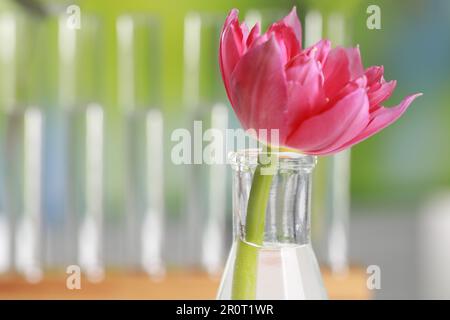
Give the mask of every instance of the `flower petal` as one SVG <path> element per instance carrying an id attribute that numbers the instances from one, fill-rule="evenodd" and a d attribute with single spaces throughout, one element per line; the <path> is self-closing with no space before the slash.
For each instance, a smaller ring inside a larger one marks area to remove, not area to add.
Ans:
<path id="1" fill-rule="evenodd" d="M 396 86 L 396 81 L 392 81 L 386 82 L 383 77 L 384 71 L 383 66 L 373 66 L 366 69 L 365 74 L 367 78 L 368 95 L 371 108 L 370 111 L 374 111 L 378 109 L 381 103 L 388 99 L 392 94 Z"/>
<path id="2" fill-rule="evenodd" d="M 382 83 L 378 89 L 376 90 L 369 90 L 368 95 L 371 108 L 375 107 L 375 108 L 390 97 L 395 89 L 396 85 L 396 81 L 394 80 L 392 81 Z"/>
<path id="3" fill-rule="evenodd" d="M 320 62 L 311 57 L 301 54 L 291 61 L 290 67 L 286 69 L 286 77 L 288 81 L 288 102 L 286 112 L 289 130 L 290 131 L 294 130 L 299 127 L 302 122 L 316 112 L 315 108 L 325 105 L 327 101 L 323 91 L 323 76 L 320 64 Z"/>
<path id="4" fill-rule="evenodd" d="M 288 137 L 287 144 L 288 147 L 296 148 L 306 153 L 317 154 L 321 154 L 327 150 L 336 148 L 358 135 L 367 125 L 369 121 L 369 105 L 366 93 L 363 88 L 358 88 L 353 92 L 341 99 L 335 106 L 320 114 L 312 117 L 304 121 L 294 133 Z"/>
<path id="5" fill-rule="evenodd" d="M 324 88 L 327 96 L 332 97 L 336 94 L 349 82 L 350 78 L 349 70 L 348 65 L 348 59 L 345 52 L 342 48 L 335 48 L 330 51 L 324 65 L 323 70 L 325 78 L 325 83 Z"/>
<path id="6" fill-rule="evenodd" d="M 294 57 L 300 52 L 301 45 L 300 45 L 292 28 L 287 26 L 283 23 L 276 23 L 271 25 L 267 33 L 269 34 L 273 33 L 285 58 L 284 63 L 286 63 Z"/>
<path id="7" fill-rule="evenodd" d="M 324 85 L 327 96 L 331 99 L 350 81 L 361 77 L 364 73 L 358 48 L 353 48 L 345 49 L 347 48 L 336 47 L 330 51 L 324 65 L 323 70 L 325 78 L 325 85 Z"/>
<path id="8" fill-rule="evenodd" d="M 273 36 L 268 41 L 260 45 L 249 50 L 239 61 L 230 79 L 230 86 L 233 102 L 233 107 L 241 123 L 245 129 L 280 129 L 280 138 L 284 138 L 286 132 L 284 113 L 286 107 L 287 95 L 287 86 L 283 64 L 283 59 L 277 42 Z"/>
<path id="9" fill-rule="evenodd" d="M 242 31 L 243 39 L 244 41 L 241 43 L 245 44 L 246 40 L 248 37 L 249 33 L 249 29 L 246 23 L 244 22 L 243 21 L 240 25 L 241 33 Z M 245 45 L 243 45 L 243 46 L 245 50 Z"/>
<path id="10" fill-rule="evenodd" d="M 301 49 L 302 45 L 302 29 L 301 24 L 297 15 L 296 9 L 295 5 L 288 15 L 281 20 L 284 24 L 292 28 L 297 39 L 297 41 L 299 45 L 299 49 Z"/>
<path id="11" fill-rule="evenodd" d="M 358 88 L 363 88 L 366 90 L 367 83 L 367 79 L 365 75 L 362 75 L 362 76 L 349 82 L 331 99 L 329 99 L 329 102 L 327 106 L 323 106 L 326 108 L 322 110 L 319 111 L 324 111 L 328 109 L 333 107 L 338 101 L 342 99 L 349 94 L 354 91 Z"/>
<path id="12" fill-rule="evenodd" d="M 260 36 L 260 24 L 258 21 L 251 30 L 247 38 L 246 43 L 247 48 L 251 48 L 252 47 L 255 40 L 256 39 Z"/>
<path id="13" fill-rule="evenodd" d="M 384 73 L 384 67 L 382 66 L 372 66 L 368 68 L 367 68 L 365 72 L 365 74 L 367 78 L 368 83 L 367 84 L 369 87 L 375 84 L 375 83 L 379 83 Z"/>
<path id="14" fill-rule="evenodd" d="M 222 30 L 219 48 L 219 62 L 222 76 L 227 94 L 232 104 L 233 104 L 229 86 L 229 78 L 244 51 L 243 40 L 243 35 L 241 27 L 239 26 L 238 15 L 238 10 L 234 9 L 233 8 L 227 17 Z"/>
<path id="15" fill-rule="evenodd" d="M 302 84 L 306 82 L 313 80 L 319 80 L 319 83 L 323 84 L 323 76 L 322 72 L 321 67 L 318 61 L 305 55 L 301 54 L 291 61 L 288 68 L 286 70 L 286 76 L 289 82 L 290 81 L 298 82 Z"/>
<path id="16" fill-rule="evenodd" d="M 320 62 L 323 66 L 330 51 L 331 47 L 331 43 L 330 41 L 326 39 L 322 39 L 312 46 L 308 47 L 310 48 L 305 49 L 305 54 L 315 59 Z"/>
<path id="17" fill-rule="evenodd" d="M 286 115 L 289 132 L 293 132 L 300 126 L 302 122 L 309 118 L 315 111 L 314 109 L 318 106 L 326 104 L 326 98 L 323 93 L 318 78 L 317 80 L 313 80 L 303 83 L 291 81 L 288 82 L 288 101 L 286 111 Z"/>
<path id="18" fill-rule="evenodd" d="M 363 66 L 360 52 L 359 47 L 354 47 L 356 48 L 346 48 L 345 50 L 348 57 L 349 62 L 350 80 L 353 80 L 360 77 L 364 74 L 364 70 Z"/>
<path id="19" fill-rule="evenodd" d="M 408 96 L 397 106 L 388 108 L 380 107 L 376 112 L 371 114 L 371 119 L 367 127 L 357 136 L 342 146 L 328 153 L 334 153 L 348 148 L 374 135 L 393 123 L 400 118 L 414 100 L 418 97 L 422 95 L 422 93 L 412 95 Z"/>

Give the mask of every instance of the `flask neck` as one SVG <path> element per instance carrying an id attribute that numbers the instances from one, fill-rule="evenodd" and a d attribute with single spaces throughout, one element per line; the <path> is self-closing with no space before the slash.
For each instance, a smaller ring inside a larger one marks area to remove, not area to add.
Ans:
<path id="1" fill-rule="evenodd" d="M 308 244 L 310 240 L 310 219 L 311 185 L 312 173 L 316 160 L 314 156 L 303 155 L 295 153 L 279 152 L 277 156 L 277 165 L 274 170 L 270 187 L 270 191 L 264 219 L 264 229 L 263 246 L 298 245 Z M 233 167 L 233 222 L 235 239 L 243 241 L 253 245 L 262 245 L 252 243 L 247 236 L 247 208 L 255 172 L 255 168 L 258 164 L 253 155 L 247 150 L 236 153 L 231 159 Z"/>

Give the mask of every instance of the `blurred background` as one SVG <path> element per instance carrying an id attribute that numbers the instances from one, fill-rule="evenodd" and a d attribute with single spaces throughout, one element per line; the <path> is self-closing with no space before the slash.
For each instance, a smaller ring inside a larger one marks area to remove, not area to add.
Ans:
<path id="1" fill-rule="evenodd" d="M 367 1 L 300 0 L 296 1 L 237 0 L 233 1 L 78 0 L 1 0 L 0 6 L 0 292 L 3 278 L 19 275 L 30 282 L 38 282 L 48 274 L 64 274 L 68 265 L 79 264 L 90 281 L 101 281 L 109 270 L 121 273 L 146 273 L 153 279 L 160 279 L 173 270 L 202 271 L 214 276 L 220 275 L 231 241 L 231 186 L 229 169 L 223 165 L 175 165 L 171 160 L 174 128 L 185 128 L 192 133 L 194 120 L 203 120 L 203 127 L 234 128 L 239 126 L 228 104 L 218 68 L 217 53 L 220 30 L 227 13 L 236 6 L 249 25 L 261 20 L 263 27 L 285 16 L 295 4 L 304 30 L 304 45 L 311 45 L 323 36 L 337 44 L 349 46 L 359 44 L 365 67 L 384 64 L 386 80 L 398 79 L 398 86 L 388 105 L 396 105 L 408 93 L 423 92 L 424 96 L 417 100 L 400 121 L 369 140 L 334 158 L 321 159 L 318 164 L 313 213 L 313 244 L 322 266 L 337 275 L 350 272 L 354 266 L 364 272 L 369 265 L 380 266 L 381 288 L 370 291 L 370 297 L 381 299 L 450 298 L 450 107 L 450 4 L 447 0 Z M 367 23 L 379 7 L 382 28 L 370 29 Z"/>

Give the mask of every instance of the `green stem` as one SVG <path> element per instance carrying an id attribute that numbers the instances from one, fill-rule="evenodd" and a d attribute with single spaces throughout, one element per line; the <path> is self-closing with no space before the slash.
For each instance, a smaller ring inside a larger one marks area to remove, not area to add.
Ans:
<path id="1" fill-rule="evenodd" d="M 272 163 L 266 164 L 262 164 L 258 156 L 258 164 L 255 170 L 249 197 L 247 209 L 245 235 L 245 242 L 239 239 L 237 247 L 232 290 L 232 299 L 240 300 L 247 299 L 245 300 L 255 299 L 256 287 L 256 280 L 258 253 L 259 247 L 263 244 L 264 236 L 266 210 L 269 198 L 273 175 L 268 172 Z"/>

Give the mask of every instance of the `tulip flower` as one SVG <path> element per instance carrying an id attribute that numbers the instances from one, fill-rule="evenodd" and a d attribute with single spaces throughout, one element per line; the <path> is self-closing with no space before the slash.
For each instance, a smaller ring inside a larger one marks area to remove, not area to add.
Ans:
<path id="1" fill-rule="evenodd" d="M 383 67 L 374 66 L 364 69 L 359 48 L 332 48 L 329 40 L 322 40 L 310 47 L 303 50 L 301 25 L 294 9 L 283 19 L 271 25 L 266 33 L 261 34 L 260 25 L 256 24 L 250 31 L 245 24 L 239 24 L 237 9 L 232 10 L 225 21 L 220 40 L 219 62 L 223 80 L 228 97 L 233 108 L 244 129 L 252 129 L 257 133 L 263 130 L 279 129 L 279 141 L 271 141 L 269 135 L 267 143 L 291 149 L 296 149 L 305 154 L 320 155 L 332 154 L 350 147 L 370 137 L 394 122 L 403 114 L 418 94 L 408 96 L 399 105 L 389 108 L 383 106 L 384 101 L 390 97 L 396 87 L 396 81 L 386 82 L 383 76 Z"/>
<path id="2" fill-rule="evenodd" d="M 270 146 L 293 149 L 305 154 L 316 155 L 332 154 L 350 147 L 370 137 L 394 122 L 400 117 L 419 94 L 414 94 L 407 97 L 395 107 L 386 108 L 383 104 L 392 94 L 396 85 L 395 81 L 384 81 L 383 67 L 375 66 L 364 69 L 359 48 L 331 47 L 329 40 L 321 40 L 309 48 L 302 48 L 302 29 L 294 8 L 286 17 L 270 26 L 266 33 L 261 34 L 260 25 L 256 24 L 250 31 L 245 24 L 239 24 L 237 10 L 232 10 L 226 19 L 220 38 L 219 60 L 222 77 L 229 100 L 244 129 L 251 129 L 258 139 Z M 246 246 L 242 240 L 238 244 L 234 269 L 232 299 L 253 299 L 255 295 L 258 245 L 262 245 L 264 238 L 265 215 L 273 176 L 262 173 L 262 160 L 255 169 L 247 207 L 245 241 L 257 246 Z M 267 131 L 278 129 L 277 142 Z M 262 130 L 265 136 L 259 135 Z"/>

